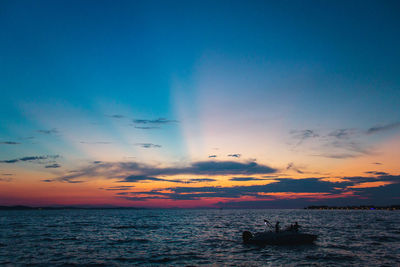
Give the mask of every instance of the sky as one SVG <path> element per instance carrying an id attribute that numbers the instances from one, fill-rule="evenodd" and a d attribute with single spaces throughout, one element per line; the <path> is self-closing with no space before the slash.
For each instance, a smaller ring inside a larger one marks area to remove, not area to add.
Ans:
<path id="1" fill-rule="evenodd" d="M 59 206 L 114 206 L 164 208 L 300 208 L 313 205 L 391 205 L 400 203 L 400 16 L 399 1 L 88 1 L 20 1 L 2 0 L 0 7 L 0 205 Z"/>

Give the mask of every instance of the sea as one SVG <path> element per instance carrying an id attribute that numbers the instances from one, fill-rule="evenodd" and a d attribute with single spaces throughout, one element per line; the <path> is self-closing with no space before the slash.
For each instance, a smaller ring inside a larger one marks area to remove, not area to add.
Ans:
<path id="1" fill-rule="evenodd" d="M 225 209 L 68 209 L 66 210 L 20 210 L 0 211 L 0 265 L 7 266 L 173 266 L 400 266 L 400 212 L 380 210 L 299 210 L 259 209 L 233 210 Z M 265 246 L 247 245 L 242 243 L 242 231 L 260 232 L 268 229 L 264 222 L 264 218 L 273 224 L 278 220 L 282 226 L 298 221 L 301 231 L 319 235 L 314 245 L 289 246 Z"/>

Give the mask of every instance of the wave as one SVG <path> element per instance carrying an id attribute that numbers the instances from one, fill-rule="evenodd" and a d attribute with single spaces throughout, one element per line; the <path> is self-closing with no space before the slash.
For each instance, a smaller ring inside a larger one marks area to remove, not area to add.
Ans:
<path id="1" fill-rule="evenodd" d="M 129 238 L 127 239 L 120 239 L 111 241 L 110 244 L 114 245 L 117 244 L 134 243 L 146 243 L 151 242 L 150 240 L 142 238 L 133 239 L 129 239 Z"/>

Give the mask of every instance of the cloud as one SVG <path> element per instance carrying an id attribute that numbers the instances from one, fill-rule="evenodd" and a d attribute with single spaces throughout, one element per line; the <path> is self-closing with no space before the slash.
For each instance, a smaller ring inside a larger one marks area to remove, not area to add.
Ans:
<path id="1" fill-rule="evenodd" d="M 69 180 L 66 182 L 71 183 L 83 183 L 86 181 L 73 180 Z"/>
<path id="2" fill-rule="evenodd" d="M 354 139 L 361 137 L 366 134 L 364 132 L 356 129 L 346 128 L 340 128 L 327 133 L 323 133 L 319 134 L 314 131 L 309 129 L 301 131 L 291 131 L 292 137 L 298 141 L 294 146 L 294 148 L 298 147 L 306 140 L 311 139 L 315 139 L 316 143 L 315 141 L 312 145 L 312 149 L 315 151 L 312 156 L 317 156 L 337 159 L 352 158 L 373 154 L 373 150 L 358 140 Z"/>
<path id="3" fill-rule="evenodd" d="M 217 181 L 216 179 L 208 178 L 192 178 L 186 181 L 189 183 L 195 183 L 208 182 L 212 182 Z"/>
<path id="4" fill-rule="evenodd" d="M 342 153 L 334 153 L 332 154 L 328 153 L 325 153 L 321 154 L 316 154 L 311 156 L 327 157 L 326 158 L 340 159 L 355 158 L 361 156 L 360 154 Z"/>
<path id="5" fill-rule="evenodd" d="M 396 183 L 400 182 L 400 176 L 398 175 L 393 175 L 387 174 L 383 175 L 377 174 L 375 173 L 387 173 L 385 172 L 372 172 L 366 174 L 373 174 L 376 176 L 361 176 L 347 177 L 341 178 L 344 180 L 353 183 L 352 185 L 360 183 L 371 182 L 392 182 Z"/>
<path id="6" fill-rule="evenodd" d="M 150 177 L 160 179 L 159 176 L 167 176 L 187 174 L 198 175 L 206 175 L 210 176 L 219 175 L 243 175 L 266 174 L 275 173 L 277 170 L 268 166 L 251 162 L 216 161 L 201 161 L 197 162 L 193 162 L 187 165 L 181 166 L 161 167 L 135 162 L 104 162 L 90 165 L 82 168 L 63 176 L 55 178 L 60 181 L 72 181 L 75 179 L 82 177 L 88 178 L 93 177 L 122 178 L 132 176 L 128 180 L 134 181 L 143 177 Z M 185 182 L 180 180 L 176 182 Z"/>
<path id="7" fill-rule="evenodd" d="M 7 176 L 12 176 L 15 174 L 9 173 L 3 173 L 0 175 Z"/>
<path id="8" fill-rule="evenodd" d="M 254 181 L 263 180 L 267 180 L 267 179 L 252 177 L 233 177 L 228 180 L 233 181 Z"/>
<path id="9" fill-rule="evenodd" d="M 386 172 L 378 171 L 368 171 L 364 173 L 369 174 L 371 174 L 383 176 L 384 175 L 390 175 Z"/>
<path id="10" fill-rule="evenodd" d="M 139 146 L 143 148 L 161 148 L 161 145 L 154 144 L 150 143 L 138 143 L 134 145 Z"/>
<path id="11" fill-rule="evenodd" d="M 50 183 L 53 182 L 59 182 L 59 180 L 55 179 L 45 179 L 40 181 Z M 73 183 L 84 183 L 84 181 L 72 180 L 67 180 L 64 182 Z"/>
<path id="12" fill-rule="evenodd" d="M 126 177 L 122 180 L 118 182 L 128 182 L 132 183 L 146 181 L 160 181 L 176 183 L 182 183 L 187 184 L 194 183 L 207 182 L 211 182 L 216 181 L 215 179 L 207 178 L 201 178 L 181 179 L 169 179 L 153 177 L 136 175 L 133 175 Z"/>
<path id="13" fill-rule="evenodd" d="M 374 203 L 375 205 L 379 205 L 398 204 L 399 202 L 400 182 L 399 184 L 400 176 L 397 176 L 397 181 L 391 184 L 383 186 L 379 186 L 363 188 L 358 188 L 353 189 L 356 190 L 361 197 L 364 198 L 367 203 Z"/>
<path id="14" fill-rule="evenodd" d="M 11 141 L 2 141 L 1 143 L 0 141 L 0 146 L 1 144 L 6 145 L 18 145 L 22 143 Z"/>
<path id="15" fill-rule="evenodd" d="M 9 177 L 3 178 L 5 177 L 0 177 L 0 182 L 10 182 L 14 179 Z"/>
<path id="16" fill-rule="evenodd" d="M 316 139 L 311 149 L 314 150 L 313 156 L 317 156 L 336 159 L 356 158 L 365 155 L 370 155 L 375 153 L 372 147 L 368 146 L 365 142 L 368 135 L 376 134 L 381 132 L 388 131 L 400 128 L 400 122 L 393 122 L 395 123 L 372 127 L 367 130 L 363 130 L 351 128 L 342 128 L 331 131 L 327 133 L 317 133 L 313 130 L 309 129 L 303 130 L 295 130 L 290 132 L 292 138 L 298 140 L 293 148 L 300 146 L 305 140 L 312 139 Z"/>
<path id="17" fill-rule="evenodd" d="M 152 177 L 141 175 L 131 175 L 127 177 L 126 177 L 122 180 L 119 182 L 130 182 L 132 183 L 144 181 L 161 181 L 177 183 L 184 183 L 186 182 L 180 179 L 166 179 L 162 178 Z"/>
<path id="18" fill-rule="evenodd" d="M 241 156 L 241 154 L 228 154 L 227 156 L 229 157 L 240 158 Z"/>
<path id="19" fill-rule="evenodd" d="M 331 137 L 327 139 L 325 137 L 322 147 L 319 149 L 324 152 L 313 156 L 318 156 L 337 159 L 354 158 L 359 157 L 365 155 L 369 155 L 374 154 L 374 151 L 370 148 L 367 147 L 363 144 L 359 142 L 353 140 L 348 137 L 341 137 L 339 138 L 335 137 Z"/>
<path id="20" fill-rule="evenodd" d="M 136 186 L 115 186 L 111 187 L 105 188 L 100 188 L 98 189 L 103 189 L 109 191 L 122 191 L 129 190 L 135 187 Z"/>
<path id="21" fill-rule="evenodd" d="M 132 201 L 145 201 L 151 199 L 165 199 L 165 197 L 155 196 L 146 196 L 144 197 L 120 197 L 120 198 Z M 121 195 L 120 193 L 119 195 Z M 123 195 L 125 195 L 124 193 Z"/>
<path id="22" fill-rule="evenodd" d="M 375 126 L 370 128 L 365 132 L 368 134 L 372 134 L 379 133 L 379 132 L 392 130 L 400 127 L 400 122 L 395 122 L 390 124 L 379 126 Z"/>
<path id="23" fill-rule="evenodd" d="M 109 115 L 109 117 L 116 119 L 120 119 L 125 118 L 125 116 L 120 114 L 112 114 L 114 115 Z"/>
<path id="24" fill-rule="evenodd" d="M 150 130 L 153 129 L 160 129 L 160 127 L 154 126 L 147 126 L 149 127 L 143 126 L 144 127 L 140 126 L 135 126 L 136 129 Z"/>
<path id="25" fill-rule="evenodd" d="M 338 187 L 344 188 L 347 184 L 345 183 L 335 183 L 322 180 L 318 178 L 292 179 L 287 178 L 278 178 L 271 183 L 264 185 L 241 186 L 229 187 L 206 187 L 202 188 L 192 187 L 184 187 L 168 188 L 178 193 L 206 192 L 215 192 L 213 193 L 223 192 L 232 194 L 236 196 L 239 195 L 254 195 L 260 192 L 266 193 L 269 192 L 284 192 L 307 193 L 330 192 L 336 192 Z"/>
<path id="26" fill-rule="evenodd" d="M 56 134 L 60 132 L 55 128 L 48 130 L 39 130 L 36 132 L 43 134 L 48 134 L 46 135 L 52 134 Z"/>
<path id="27" fill-rule="evenodd" d="M 228 161 L 201 161 L 199 162 L 193 162 L 190 166 L 184 167 L 176 167 L 164 168 L 155 170 L 155 174 L 156 173 L 167 175 L 182 174 L 212 175 L 218 175 L 241 174 L 264 174 L 273 173 L 277 170 L 264 165 L 258 164 L 255 162 L 247 162 L 247 163 Z"/>
<path id="28" fill-rule="evenodd" d="M 242 207 L 257 207 L 261 203 L 266 204 L 265 200 L 272 201 L 276 204 L 288 203 L 288 207 L 296 207 L 300 202 L 302 207 L 317 203 L 326 203 L 347 205 L 361 203 L 382 203 L 381 198 L 385 199 L 384 204 L 393 203 L 398 198 L 398 194 L 400 187 L 400 176 L 394 176 L 388 175 L 379 177 L 343 177 L 342 182 L 336 182 L 328 181 L 318 178 L 307 178 L 301 179 L 279 178 L 271 183 L 264 185 L 241 186 L 225 187 L 216 186 L 198 187 L 175 187 L 130 193 L 130 200 L 166 199 L 175 200 L 198 200 L 204 198 L 210 199 L 215 198 L 225 198 L 227 202 L 222 202 L 218 204 L 238 202 L 248 203 Z M 244 197 L 249 198 L 257 201 L 244 202 L 240 200 Z"/>
<path id="29" fill-rule="evenodd" d="M 15 159 L 5 160 L 1 160 L 0 163 L 9 163 L 26 162 L 33 162 L 44 163 L 44 161 L 51 159 L 55 159 L 61 157 L 58 155 L 47 155 L 45 156 L 29 156 Z"/>
<path id="30" fill-rule="evenodd" d="M 353 141 L 339 141 L 338 140 L 331 142 L 329 145 L 332 147 L 342 149 L 353 152 L 363 154 L 371 154 L 372 152 L 368 149 L 367 149 L 361 144 L 357 142 Z"/>
<path id="31" fill-rule="evenodd" d="M 332 137 L 334 137 L 338 139 L 348 139 L 352 137 L 356 134 L 356 130 L 352 129 L 338 129 L 329 133 L 327 136 Z"/>
<path id="32" fill-rule="evenodd" d="M 300 174 L 304 174 L 304 172 L 299 169 L 295 166 L 293 162 L 292 162 L 288 164 L 286 168 L 286 170 L 292 170 Z"/>
<path id="33" fill-rule="evenodd" d="M 208 158 L 216 158 L 218 156 L 216 155 L 209 155 Z"/>
<path id="34" fill-rule="evenodd" d="M 173 123 L 177 123 L 180 121 L 174 120 L 169 120 L 165 118 L 160 118 L 152 120 L 144 119 L 136 119 L 132 121 L 136 124 L 166 124 Z"/>
<path id="35" fill-rule="evenodd" d="M 341 191 L 335 188 L 340 187 L 339 184 L 320 180 L 316 178 L 309 178 L 307 179 L 278 179 L 272 183 L 264 185 L 241 186 L 227 187 L 173 187 L 160 190 L 155 190 L 140 192 L 131 192 L 135 197 L 139 197 L 141 195 L 152 195 L 166 197 L 173 200 L 195 200 L 203 198 L 240 198 L 246 196 L 260 199 L 265 198 L 264 193 L 277 193 L 282 192 L 305 193 L 315 193 L 324 192 L 333 194 Z M 346 185 L 350 185 L 352 183 L 341 183 L 341 187 L 343 190 Z"/>
<path id="36" fill-rule="evenodd" d="M 27 136 L 29 137 L 24 137 L 18 138 L 21 140 L 31 140 L 36 138 L 33 136 Z"/>
<path id="37" fill-rule="evenodd" d="M 305 141 L 308 139 L 316 138 L 319 137 L 319 134 L 315 132 L 316 131 L 309 129 L 305 129 L 307 130 L 294 130 L 289 133 L 293 136 L 291 137 L 298 140 L 299 141 L 295 144 L 295 148 L 296 147 L 300 145 Z"/>
<path id="38" fill-rule="evenodd" d="M 104 141 L 90 142 L 82 141 L 79 143 L 84 144 L 100 144 L 104 145 L 105 144 L 112 144 L 112 142 Z"/>
<path id="39" fill-rule="evenodd" d="M 55 164 L 46 165 L 45 168 L 59 168 L 62 166 L 57 163 L 53 163 Z"/>

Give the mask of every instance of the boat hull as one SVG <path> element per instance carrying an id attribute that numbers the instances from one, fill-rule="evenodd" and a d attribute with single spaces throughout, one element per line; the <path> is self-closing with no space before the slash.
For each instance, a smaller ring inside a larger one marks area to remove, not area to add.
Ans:
<path id="1" fill-rule="evenodd" d="M 276 232 L 269 232 L 257 233 L 253 236 L 250 232 L 246 231 L 243 234 L 243 242 L 247 244 L 268 245 L 294 245 L 311 244 L 317 239 L 317 235 L 287 231 L 275 233 Z"/>

